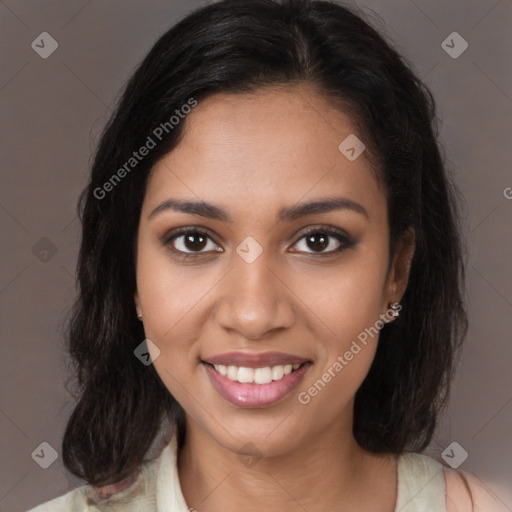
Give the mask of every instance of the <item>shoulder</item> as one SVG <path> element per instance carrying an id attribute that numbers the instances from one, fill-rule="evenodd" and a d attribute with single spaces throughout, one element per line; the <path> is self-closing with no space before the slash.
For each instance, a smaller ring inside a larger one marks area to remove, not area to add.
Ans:
<path id="1" fill-rule="evenodd" d="M 461 471 L 457 471 L 443 467 L 446 483 L 446 507 L 447 512 L 478 512 L 482 511 L 489 512 L 508 512 L 509 510 L 502 502 L 497 499 L 486 485 L 476 476 L 468 472 Z"/>
<path id="2" fill-rule="evenodd" d="M 445 481 L 443 473 L 443 467 L 439 462 L 434 459 L 422 454 L 414 452 L 405 452 L 398 458 L 398 470 L 397 501 L 396 510 L 406 512 L 446 512 L 445 499 Z"/>
<path id="3" fill-rule="evenodd" d="M 114 512 L 149 509 L 155 505 L 156 501 L 155 483 L 158 458 L 142 462 L 137 473 L 130 477 L 114 484 L 102 487 L 97 487 L 87 484 L 72 490 L 65 494 L 35 507 L 26 512 L 94 512 L 106 510 Z"/>
<path id="4" fill-rule="evenodd" d="M 419 453 L 409 452 L 400 456 L 399 495 L 405 503 L 411 494 L 412 504 L 416 499 L 421 502 L 430 504 L 436 502 L 437 510 L 442 510 L 448 512 L 511 512 L 508 508 L 500 501 L 483 481 L 475 475 L 469 472 L 450 469 L 431 457 Z"/>
<path id="5" fill-rule="evenodd" d="M 469 483 L 465 475 L 461 472 L 449 469 L 445 467 L 443 468 L 446 485 L 446 506 L 447 512 L 472 512 L 474 508 L 472 493 Z"/>
<path id="6" fill-rule="evenodd" d="M 75 489 L 63 495 L 32 508 L 27 512 L 84 512 L 88 510 L 87 496 L 91 488 L 88 484 Z"/>

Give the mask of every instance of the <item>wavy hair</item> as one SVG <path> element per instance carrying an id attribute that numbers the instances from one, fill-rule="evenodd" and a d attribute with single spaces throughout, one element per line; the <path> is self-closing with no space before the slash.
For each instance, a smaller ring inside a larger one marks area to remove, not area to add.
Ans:
<path id="1" fill-rule="evenodd" d="M 83 227 L 77 267 L 77 296 L 66 329 L 66 349 L 69 353 L 76 404 L 66 426 L 62 445 L 63 463 L 70 472 L 97 487 L 122 480 L 138 469 L 166 418 L 177 428 L 180 444 L 185 436 L 184 411 L 165 387 L 152 365 L 144 366 L 134 355 L 134 350 L 144 339 L 143 327 L 137 319 L 134 305 L 137 229 L 148 176 L 153 165 L 180 142 L 186 121 L 177 124 L 121 181 L 100 196 L 98 192 L 146 141 L 152 131 L 193 98 L 199 102 L 212 94 L 257 92 L 258 88 L 309 85 L 350 114 L 362 133 L 373 168 L 386 193 L 390 227 L 390 262 L 401 236 L 409 229 L 414 229 L 416 246 L 399 319 L 382 327 L 375 359 L 355 398 L 353 434 L 360 446 L 369 451 L 395 453 L 424 450 L 432 438 L 439 412 L 445 406 L 459 351 L 467 330 L 467 316 L 462 298 L 465 272 L 464 251 L 458 214 L 460 195 L 446 169 L 443 146 L 438 142 L 438 119 L 432 93 L 416 76 L 411 66 L 356 8 L 321 0 L 225 0 L 196 9 L 160 37 L 128 80 L 103 131 L 94 155 L 89 181 L 76 207 Z"/>

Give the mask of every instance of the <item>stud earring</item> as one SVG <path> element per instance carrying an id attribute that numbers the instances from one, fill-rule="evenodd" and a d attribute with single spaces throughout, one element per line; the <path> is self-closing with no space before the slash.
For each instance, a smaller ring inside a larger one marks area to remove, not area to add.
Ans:
<path id="1" fill-rule="evenodd" d="M 390 304 L 390 310 L 391 308 L 390 314 L 393 318 L 397 318 L 398 317 L 400 313 L 399 313 L 402 308 L 402 307 L 399 302 L 394 302 L 396 303 Z"/>
<path id="2" fill-rule="evenodd" d="M 142 314 L 138 314 L 137 317 L 139 321 L 142 321 L 143 318 Z"/>

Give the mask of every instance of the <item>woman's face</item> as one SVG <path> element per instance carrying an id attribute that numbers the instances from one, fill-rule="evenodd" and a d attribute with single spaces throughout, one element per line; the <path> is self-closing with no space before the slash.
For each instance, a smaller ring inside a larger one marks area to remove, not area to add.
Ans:
<path id="1" fill-rule="evenodd" d="M 378 337 L 377 331 L 392 302 L 399 301 L 405 289 L 410 253 L 401 250 L 387 275 L 389 233 L 386 200 L 362 151 L 354 137 L 362 138 L 351 119 L 307 87 L 286 90 L 262 90 L 253 95 L 215 95 L 199 103 L 187 117 L 183 141 L 153 167 L 143 204 L 137 242 L 137 311 L 143 315 L 145 335 L 160 352 L 152 350 L 155 369 L 170 392 L 184 408 L 189 423 L 202 430 L 221 445 L 235 452 L 249 442 L 261 455 L 270 456 L 286 452 L 329 429 L 351 431 L 353 399 L 374 358 Z M 339 201 L 333 208 L 311 206 L 328 200 Z M 179 212 L 169 201 L 193 203 Z M 307 362 L 289 374 L 290 365 Z M 179 233 L 185 228 L 193 228 L 190 233 Z"/>

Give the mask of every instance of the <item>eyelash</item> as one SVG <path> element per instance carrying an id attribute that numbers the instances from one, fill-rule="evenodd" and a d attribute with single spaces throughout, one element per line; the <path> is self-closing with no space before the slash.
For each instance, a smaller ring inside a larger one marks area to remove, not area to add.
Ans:
<path id="1" fill-rule="evenodd" d="M 340 243 L 339 247 L 333 250 L 325 252 L 305 252 L 309 255 L 324 257 L 333 255 L 341 252 L 353 246 L 354 242 L 342 231 L 331 227 L 327 228 L 319 227 L 314 227 L 302 233 L 300 237 L 293 245 L 295 245 L 301 240 L 312 234 L 320 234 L 335 238 Z M 189 234 L 197 234 L 208 238 L 216 243 L 208 232 L 204 228 L 194 227 L 181 228 L 179 231 L 172 231 L 168 233 L 162 238 L 162 242 L 165 246 L 169 246 L 170 250 L 184 259 L 191 258 L 198 258 L 212 251 L 200 252 L 186 252 L 175 249 L 170 243 L 180 237 Z"/>

